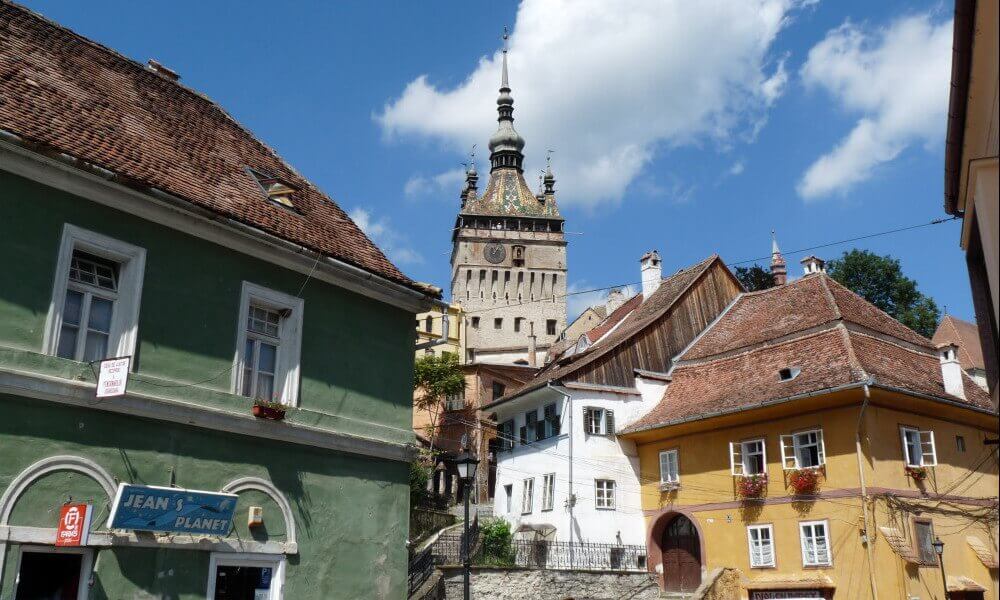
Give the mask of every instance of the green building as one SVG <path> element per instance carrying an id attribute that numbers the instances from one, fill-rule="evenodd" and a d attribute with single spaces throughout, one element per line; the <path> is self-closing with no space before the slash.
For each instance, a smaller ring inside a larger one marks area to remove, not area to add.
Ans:
<path id="1" fill-rule="evenodd" d="M 267 599 L 404 598 L 407 578 L 408 466 L 412 450 L 411 413 L 414 315 L 439 303 L 426 290 L 403 275 L 336 205 L 209 99 L 183 85 L 175 73 L 155 62 L 139 64 L 5 0 L 0 3 L 0 243 L 6 267 L 0 283 L 0 599 L 73 598 Z M 172 494 L 196 509 L 172 528 L 157 518 L 110 529 L 109 516 L 143 500 L 154 510 Z M 98 398 L 96 381 L 102 358 L 130 357 L 126 393 Z M 74 504 L 90 505 L 90 535 L 80 544 L 60 532 L 79 530 L 60 513 Z M 216 533 L 195 531 L 207 510 Z M 271 418 L 256 418 L 253 406 L 268 401 Z"/>

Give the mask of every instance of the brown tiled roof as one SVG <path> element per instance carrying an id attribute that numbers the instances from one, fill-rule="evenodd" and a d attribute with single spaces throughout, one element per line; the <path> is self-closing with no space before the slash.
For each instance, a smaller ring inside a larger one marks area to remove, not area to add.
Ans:
<path id="1" fill-rule="evenodd" d="M 909 331 L 873 306 L 821 273 L 767 291 L 744 294 L 683 354 L 671 373 L 672 380 L 659 404 L 625 431 L 636 431 L 678 422 L 759 407 L 768 403 L 868 382 L 965 404 L 976 409 L 993 411 L 989 395 L 965 375 L 964 398 L 949 395 L 944 389 L 939 359 L 928 340 Z M 799 369 L 798 375 L 787 381 L 780 380 L 779 371 L 784 368 Z"/>
<path id="2" fill-rule="evenodd" d="M 410 287 L 415 284 L 400 272 L 352 221 L 344 211 L 211 100 L 108 49 L 19 6 L 0 1 L 0 128 L 17 135 L 39 150 L 63 153 L 116 173 L 118 181 L 143 189 L 150 187 L 170 193 L 190 203 Z M 270 204 L 248 167 L 286 182 L 298 190 L 291 196 L 298 213 Z"/>
<path id="3" fill-rule="evenodd" d="M 953 343 L 959 347 L 958 357 L 963 370 L 974 369 L 986 370 L 977 325 L 951 316 L 947 314 L 942 320 L 932 338 L 932 342 L 936 345 L 943 343 Z"/>
<path id="4" fill-rule="evenodd" d="M 620 306 L 596 326 L 586 333 L 589 341 L 593 344 L 599 340 L 616 326 L 629 316 L 632 312 L 642 304 L 642 294 L 638 293 Z"/>
<path id="5" fill-rule="evenodd" d="M 625 316 L 618 327 L 612 331 L 599 343 L 578 354 L 567 357 L 566 362 L 554 361 L 541 370 L 535 377 L 513 393 L 500 400 L 503 401 L 544 386 L 550 380 L 569 380 L 573 374 L 629 340 L 666 313 L 684 294 L 687 290 L 715 261 L 720 260 L 718 255 L 713 255 L 700 262 L 680 270 L 663 280 L 655 292 L 643 302 L 642 295 L 638 294 L 613 313 L 609 320 L 622 310 Z M 634 301 L 641 304 L 627 309 Z"/>

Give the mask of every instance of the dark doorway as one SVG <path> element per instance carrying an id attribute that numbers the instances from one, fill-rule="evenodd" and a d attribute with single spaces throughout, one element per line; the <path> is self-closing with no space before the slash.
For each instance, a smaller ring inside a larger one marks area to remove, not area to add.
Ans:
<path id="1" fill-rule="evenodd" d="M 15 600 L 77 600 L 80 588 L 80 578 L 83 556 L 77 553 L 60 553 L 21 551 L 19 570 L 15 596 Z"/>
<path id="2" fill-rule="evenodd" d="M 701 584 L 701 553 L 699 536 L 692 522 L 686 517 L 678 514 L 665 528 L 662 539 L 663 573 L 665 590 L 672 591 L 694 591 Z"/>
<path id="3" fill-rule="evenodd" d="M 270 598 L 271 582 L 273 573 L 273 569 L 269 567 L 227 565 L 229 566 L 218 566 L 216 571 L 215 594 L 215 600 L 254 600 Z"/>

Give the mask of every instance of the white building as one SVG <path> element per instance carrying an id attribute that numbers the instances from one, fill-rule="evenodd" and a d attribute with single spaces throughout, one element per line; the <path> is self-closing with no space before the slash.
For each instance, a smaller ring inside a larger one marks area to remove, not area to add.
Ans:
<path id="1" fill-rule="evenodd" d="M 658 253 L 652 252 L 642 257 L 643 292 L 620 306 L 588 334 L 593 341 L 575 346 L 553 361 L 519 391 L 483 407 L 484 412 L 494 418 L 503 445 L 497 459 L 497 476 L 494 513 L 508 520 L 518 536 L 560 541 L 643 545 L 647 536 L 639 497 L 640 481 L 639 462 L 634 444 L 616 437 L 615 432 L 635 421 L 659 403 L 669 379 L 666 374 L 673 358 L 724 309 L 742 288 L 716 255 L 663 280 Z"/>

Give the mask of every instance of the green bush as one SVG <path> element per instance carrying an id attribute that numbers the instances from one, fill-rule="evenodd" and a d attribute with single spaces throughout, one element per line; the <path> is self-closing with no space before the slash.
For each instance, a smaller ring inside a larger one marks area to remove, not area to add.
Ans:
<path id="1" fill-rule="evenodd" d="M 514 556 L 511 544 L 512 535 L 509 523 L 505 519 L 494 518 L 484 520 L 480 524 L 481 549 L 478 564 L 492 566 L 508 567 L 514 565 Z"/>
<path id="2" fill-rule="evenodd" d="M 409 476 L 410 492 L 410 505 L 411 509 L 420 506 L 428 495 L 427 485 L 430 477 L 428 468 L 418 460 L 411 463 Z"/>

